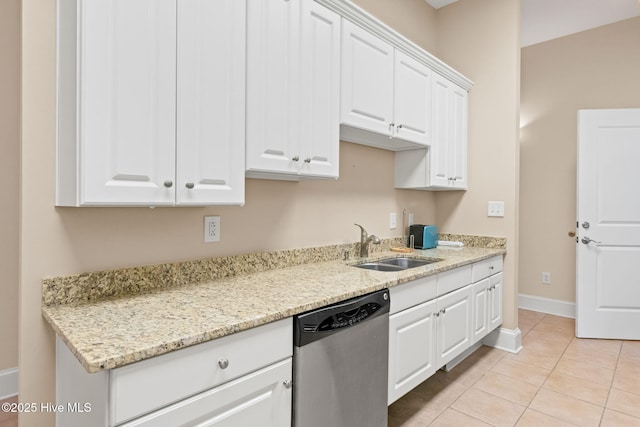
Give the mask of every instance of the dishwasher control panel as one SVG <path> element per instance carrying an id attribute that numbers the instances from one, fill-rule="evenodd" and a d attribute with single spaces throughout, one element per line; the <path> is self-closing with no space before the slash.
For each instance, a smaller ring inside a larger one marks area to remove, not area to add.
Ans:
<path id="1" fill-rule="evenodd" d="M 387 289 L 376 292 L 301 314 L 295 317 L 294 327 L 295 345 L 300 346 L 314 341 L 328 334 L 336 333 L 343 329 L 355 326 L 360 323 L 389 312 L 389 293 Z"/>
<path id="2" fill-rule="evenodd" d="M 333 330 L 353 325 L 361 321 L 376 312 L 381 308 L 380 304 L 374 303 L 369 303 L 350 311 L 333 314 L 322 321 L 317 328 L 318 331 L 324 331 Z"/>

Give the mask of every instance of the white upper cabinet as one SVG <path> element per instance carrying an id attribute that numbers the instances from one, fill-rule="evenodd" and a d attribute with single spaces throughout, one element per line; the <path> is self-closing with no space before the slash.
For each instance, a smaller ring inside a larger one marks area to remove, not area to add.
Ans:
<path id="1" fill-rule="evenodd" d="M 242 204 L 244 200 L 244 184 L 241 178 L 244 154 L 244 6 L 235 1 L 188 0 L 179 2 L 175 0 L 95 0 L 83 2 L 79 0 L 60 0 L 58 7 L 58 122 L 56 204 L 63 206 L 137 206 Z M 220 80 L 226 74 L 234 77 Z"/>
<path id="2" fill-rule="evenodd" d="M 246 168 L 248 177 L 275 179 L 335 178 L 338 174 L 339 136 L 339 104 L 340 16 L 311 0 L 257 0 L 248 2 L 247 79 L 247 141 Z"/>
<path id="3" fill-rule="evenodd" d="M 424 65 L 396 49 L 395 54 L 394 81 L 394 137 L 415 142 L 427 146 L 430 142 L 431 112 L 431 89 L 432 71 Z"/>
<path id="4" fill-rule="evenodd" d="M 396 153 L 395 158 L 395 188 L 401 188 L 432 190 L 466 190 L 467 183 L 467 91 L 443 77 L 434 72 L 432 82 L 431 144 L 429 149 L 415 150 Z"/>
<path id="5" fill-rule="evenodd" d="M 217 204 L 242 204 L 244 199 L 245 105 L 245 68 L 246 10 L 245 3 L 232 0 L 179 0 L 178 5 L 177 108 L 177 149 L 176 200 L 178 205 L 203 205 L 215 200 Z"/>
<path id="6" fill-rule="evenodd" d="M 387 136 L 392 136 L 393 110 L 393 86 L 394 48 L 387 43 L 363 29 L 350 22 L 345 20 L 342 26 L 342 81 L 341 104 L 341 123 Z"/>
<path id="7" fill-rule="evenodd" d="M 424 146 L 429 143 L 431 70 L 423 64 L 394 48 L 390 44 L 348 21 L 343 21 L 342 40 L 342 84 L 341 107 L 341 136 L 345 140 L 392 150 L 402 150 Z"/>
<path id="8" fill-rule="evenodd" d="M 466 189 L 467 184 L 466 169 L 467 147 L 467 92 L 445 78 L 440 76 L 435 76 L 433 82 L 433 136 L 430 159 L 431 173 L 431 186 L 446 189 Z"/>

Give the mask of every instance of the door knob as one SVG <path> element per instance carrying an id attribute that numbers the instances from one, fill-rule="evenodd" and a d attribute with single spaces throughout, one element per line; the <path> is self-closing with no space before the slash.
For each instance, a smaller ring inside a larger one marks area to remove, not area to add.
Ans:
<path id="1" fill-rule="evenodd" d="M 585 229 L 589 229 L 590 225 L 590 223 L 586 221 L 582 223 L 582 227 Z"/>

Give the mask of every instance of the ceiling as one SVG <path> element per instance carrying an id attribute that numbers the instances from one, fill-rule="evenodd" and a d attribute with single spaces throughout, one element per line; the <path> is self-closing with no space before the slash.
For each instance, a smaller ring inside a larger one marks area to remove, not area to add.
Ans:
<path id="1" fill-rule="evenodd" d="M 521 46 L 523 47 L 608 24 L 634 17 L 640 16 L 640 0 L 521 0 Z M 458 0 L 425 0 L 436 9 L 443 7 Z"/>

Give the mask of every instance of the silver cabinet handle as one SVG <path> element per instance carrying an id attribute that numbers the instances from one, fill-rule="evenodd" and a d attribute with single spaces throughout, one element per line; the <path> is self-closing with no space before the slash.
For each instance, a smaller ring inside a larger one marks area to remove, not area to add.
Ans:
<path id="1" fill-rule="evenodd" d="M 163 183 L 166 188 L 171 188 L 173 186 L 173 182 L 170 180 L 165 180 L 167 181 L 163 181 L 165 182 Z"/>
<path id="2" fill-rule="evenodd" d="M 186 188 L 189 189 L 193 189 L 195 185 L 193 184 L 195 183 L 189 182 L 185 184 Z"/>
<path id="3" fill-rule="evenodd" d="M 286 389 L 290 389 L 292 386 L 292 381 L 289 379 L 285 379 L 287 380 L 283 380 L 283 384 Z"/>
<path id="4" fill-rule="evenodd" d="M 597 241 L 596 241 L 588 237 L 583 237 L 581 240 L 581 241 L 583 244 L 587 244 L 592 243 L 600 244 L 603 242 Z"/>
<path id="5" fill-rule="evenodd" d="M 402 124 L 398 124 L 400 125 L 397 125 L 396 129 L 400 129 L 404 126 Z"/>
<path id="6" fill-rule="evenodd" d="M 306 163 L 310 163 L 311 162 L 311 158 L 307 158 L 303 161 Z"/>
<path id="7" fill-rule="evenodd" d="M 494 266 L 489 266 L 489 270 L 494 270 Z"/>
<path id="8" fill-rule="evenodd" d="M 293 157 L 292 160 L 293 161 L 297 162 L 298 160 L 299 162 L 299 155 L 298 157 L 297 155 Z"/>
<path id="9" fill-rule="evenodd" d="M 229 362 L 228 359 L 224 358 L 223 358 L 218 361 L 218 364 L 221 369 L 225 369 L 229 366 Z"/>

